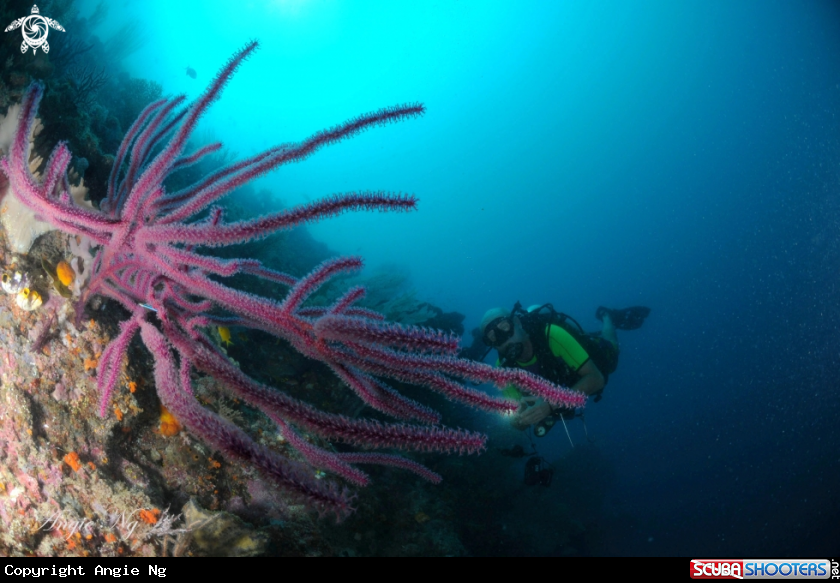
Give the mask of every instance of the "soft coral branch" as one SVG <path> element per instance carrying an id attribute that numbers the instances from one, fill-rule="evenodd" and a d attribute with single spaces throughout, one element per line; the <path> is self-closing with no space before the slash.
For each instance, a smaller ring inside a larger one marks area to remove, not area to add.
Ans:
<path id="1" fill-rule="evenodd" d="M 176 193 L 167 193 L 164 183 L 172 173 L 220 148 L 216 143 L 184 156 L 183 149 L 199 118 L 217 98 L 237 68 L 258 48 L 254 41 L 235 54 L 197 101 L 176 112 L 183 98 L 149 104 L 129 130 L 116 155 L 101 212 L 78 207 L 69 196 L 66 171 L 71 155 L 64 143 L 55 148 L 40 182 L 28 171 L 29 135 L 44 88 L 35 82 L 24 96 L 19 127 L 8 155 L 0 163 L 15 196 L 44 219 L 69 233 L 86 236 L 102 247 L 94 261 L 91 280 L 77 307 L 77 320 L 87 300 L 97 293 L 117 300 L 132 314 L 102 354 L 99 366 L 100 412 L 105 414 L 131 339 L 138 333 L 154 358 L 154 376 L 159 399 L 193 434 L 230 457 L 252 464 L 281 486 L 323 512 L 344 516 L 350 511 L 350 496 L 332 481 L 315 479 L 310 465 L 323 468 L 359 486 L 368 480 L 353 464 L 379 463 L 404 468 L 435 482 L 440 477 L 414 461 L 382 453 L 334 453 L 306 442 L 303 432 L 361 447 L 452 453 L 477 453 L 485 448 L 486 435 L 440 426 L 441 414 L 399 393 L 387 380 L 420 385 L 477 408 L 497 412 L 511 411 L 516 405 L 465 385 L 464 381 L 515 384 L 558 405 L 580 406 L 586 398 L 523 371 L 502 370 L 456 358 L 457 338 L 437 331 L 384 323 L 382 315 L 352 305 L 364 295 L 363 288 L 353 288 L 330 307 L 304 306 L 306 300 L 337 274 L 361 268 L 360 258 L 338 258 L 326 262 L 301 279 L 276 271 L 248 258 L 222 259 L 197 252 L 196 247 L 226 246 L 258 239 L 275 232 L 351 211 L 365 210 L 414 211 L 416 197 L 375 192 L 347 193 L 251 220 L 226 223 L 219 207 L 210 208 L 207 219 L 192 219 L 234 189 L 268 171 L 301 160 L 321 149 L 372 127 L 422 115 L 423 105 L 398 106 L 373 112 L 318 133 L 298 144 L 284 144 L 222 169 Z M 233 364 L 202 330 L 205 326 L 233 324 L 260 329 L 285 340 L 304 355 L 324 363 L 367 404 L 399 421 L 390 423 L 326 413 L 252 379 Z M 190 373 L 195 369 L 214 376 L 229 393 L 264 412 L 287 436 L 289 443 L 309 464 L 298 462 L 260 445 L 238 427 L 199 405 L 192 395 Z M 236 289 L 219 280 L 241 273 L 289 286 L 286 298 L 275 300 Z"/>
<path id="2" fill-rule="evenodd" d="M 253 441 L 242 429 L 198 404 L 189 387 L 182 386 L 182 375 L 175 371 L 173 354 L 168 343 L 161 333 L 148 322 L 140 321 L 141 337 L 155 359 L 154 370 L 156 389 L 163 405 L 174 414 L 185 427 L 210 445 L 229 456 L 253 465 L 287 489 L 322 511 L 331 511 L 341 518 L 350 511 L 350 499 L 346 491 L 327 481 L 317 480 L 307 466 L 289 459 Z"/>

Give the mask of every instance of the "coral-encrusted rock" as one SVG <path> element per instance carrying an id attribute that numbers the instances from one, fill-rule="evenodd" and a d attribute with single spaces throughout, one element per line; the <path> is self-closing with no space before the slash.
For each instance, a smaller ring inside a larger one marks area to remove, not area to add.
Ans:
<path id="1" fill-rule="evenodd" d="M 184 506 L 183 513 L 189 532 L 181 542 L 181 546 L 193 556 L 216 556 L 233 557 L 256 556 L 263 554 L 269 541 L 268 535 L 255 529 L 234 515 L 226 512 L 211 512 L 203 509 L 192 499 Z"/>
<path id="2" fill-rule="evenodd" d="M 9 248 L 14 252 L 20 254 L 28 252 L 37 238 L 55 228 L 50 223 L 36 219 L 34 212 L 25 206 L 14 196 L 5 196 L 10 186 L 4 176 L 0 182 L 0 221 L 5 231 Z M 0 116 L 0 152 L 7 153 L 18 125 L 20 110 L 20 104 L 9 107 L 6 116 Z M 70 193 L 76 204 L 92 210 L 92 205 L 87 199 L 88 192 L 83 180 L 77 185 L 71 185 Z M 36 171 L 44 160 L 35 154 L 30 160 L 30 170 L 39 178 Z M 30 145 L 44 128 L 38 119 L 30 134 Z"/>

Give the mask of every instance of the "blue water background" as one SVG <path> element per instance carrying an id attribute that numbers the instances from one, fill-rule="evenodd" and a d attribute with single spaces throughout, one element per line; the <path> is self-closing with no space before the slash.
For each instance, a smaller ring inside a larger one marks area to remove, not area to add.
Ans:
<path id="1" fill-rule="evenodd" d="M 371 189 L 417 194 L 420 210 L 410 214 L 351 214 L 310 227 L 314 236 L 343 254 L 360 254 L 371 267 L 393 264 L 409 267 L 419 298 L 465 314 L 468 331 L 492 306 L 550 302 L 594 329 L 596 306 L 650 305 L 653 312 L 641 330 L 621 333 L 622 359 L 601 403 L 588 408 L 588 431 L 615 471 L 599 520 L 608 553 L 694 555 L 837 555 L 840 548 L 840 438 L 838 434 L 840 202 L 840 4 L 824 1 L 493 2 L 488 0 L 423 2 L 290 0 L 229 2 L 148 0 L 113 4 L 101 35 L 129 20 L 140 22 L 146 41 L 125 63 L 133 75 L 159 81 L 167 94 L 198 95 L 226 59 L 250 38 L 260 39 L 261 49 L 241 69 L 204 121 L 212 135 L 243 157 L 385 106 L 420 101 L 428 107 L 425 117 L 367 132 L 260 180 L 275 195 L 278 208 L 339 192 Z M 562 457 L 570 448 L 564 434 L 555 430 L 540 446 L 546 457 Z M 583 427 L 575 422 L 571 436 L 580 444 Z"/>

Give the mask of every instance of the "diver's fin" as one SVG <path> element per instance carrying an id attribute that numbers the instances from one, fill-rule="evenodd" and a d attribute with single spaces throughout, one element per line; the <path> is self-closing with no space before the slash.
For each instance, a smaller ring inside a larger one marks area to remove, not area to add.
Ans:
<path id="1" fill-rule="evenodd" d="M 641 327 L 650 312 L 650 308 L 641 306 L 630 307 L 623 309 L 610 309 L 600 306 L 596 312 L 596 318 L 601 321 L 605 312 L 609 315 L 616 329 L 631 330 Z"/>

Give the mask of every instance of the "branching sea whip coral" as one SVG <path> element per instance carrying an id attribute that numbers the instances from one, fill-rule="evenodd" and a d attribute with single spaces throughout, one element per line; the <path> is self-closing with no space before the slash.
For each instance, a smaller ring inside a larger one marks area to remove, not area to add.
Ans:
<path id="1" fill-rule="evenodd" d="M 254 220 L 225 223 L 222 210 L 212 204 L 239 186 L 280 165 L 300 161 L 317 150 L 368 128 L 421 115 L 424 106 L 412 105 L 384 109 L 321 132 L 300 143 L 282 145 L 218 171 L 180 191 L 167 193 L 162 184 L 171 173 L 222 147 L 214 143 L 188 155 L 182 154 L 188 136 L 240 64 L 258 47 L 253 41 L 227 63 L 204 94 L 193 104 L 176 112 L 184 97 L 149 104 L 129 130 L 117 154 L 100 212 L 78 207 L 69 196 L 66 170 L 72 156 L 64 142 L 55 147 L 39 184 L 28 170 L 29 134 L 44 87 L 35 82 L 25 94 L 15 141 L 1 164 L 16 197 L 37 214 L 65 232 L 87 237 L 101 247 L 94 262 L 91 280 L 76 308 L 79 317 L 87 300 L 97 293 L 119 301 L 131 314 L 101 356 L 97 372 L 102 415 L 107 414 L 109 398 L 120 377 L 122 359 L 137 332 L 154 357 L 155 384 L 162 403 L 195 435 L 228 456 L 254 465 L 271 479 L 315 508 L 341 517 L 349 513 L 351 496 L 334 482 L 315 479 L 311 465 L 335 473 L 353 484 L 364 485 L 368 479 L 356 464 L 386 464 L 407 469 L 435 482 L 441 478 L 416 462 L 394 455 L 378 453 L 336 453 L 311 444 L 298 434 L 300 430 L 363 447 L 443 452 L 474 453 L 484 448 L 485 435 L 439 426 L 440 414 L 398 393 L 382 379 L 426 386 L 458 401 L 488 411 L 510 411 L 514 405 L 466 386 L 462 381 L 491 382 L 500 388 L 512 383 L 557 405 L 582 406 L 585 397 L 520 370 L 500 369 L 457 358 L 458 337 L 431 330 L 385 323 L 381 315 L 352 305 L 364 296 L 364 288 L 353 288 L 328 308 L 303 307 L 305 300 L 334 275 L 361 268 L 360 258 L 341 258 L 327 261 L 301 279 L 269 269 L 254 259 L 222 259 L 197 253 L 194 248 L 233 245 L 350 210 L 414 210 L 415 197 L 373 192 L 343 194 Z M 326 363 L 366 404 L 400 421 L 392 424 L 328 414 L 248 377 L 221 352 L 204 331 L 207 326 L 233 324 L 259 329 L 286 340 L 306 356 Z M 193 369 L 215 376 L 235 396 L 264 411 L 307 463 L 289 459 L 253 441 L 244 430 L 200 405 L 193 396 L 190 374 Z M 220 279 L 243 273 L 285 284 L 291 289 L 281 302 L 227 287 Z M 225 310 L 227 316 L 213 315 L 213 308 Z M 210 209 L 205 219 L 195 216 Z"/>

